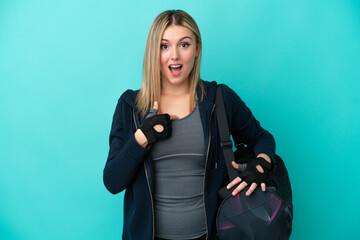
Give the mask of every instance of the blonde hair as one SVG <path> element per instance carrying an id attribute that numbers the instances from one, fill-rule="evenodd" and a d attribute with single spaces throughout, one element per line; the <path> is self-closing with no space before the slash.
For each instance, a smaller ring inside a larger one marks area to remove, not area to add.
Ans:
<path id="1" fill-rule="evenodd" d="M 161 89 L 160 55 L 161 38 L 166 28 L 171 25 L 176 25 L 183 26 L 192 31 L 195 36 L 196 43 L 199 47 L 199 54 L 195 59 L 193 68 L 189 75 L 190 87 L 190 111 L 194 110 L 196 106 L 197 94 L 196 90 L 198 85 L 201 90 L 201 99 L 203 98 L 204 92 L 204 88 L 200 76 L 201 51 L 202 45 L 201 37 L 199 29 L 193 18 L 185 12 L 181 10 L 169 10 L 161 13 L 156 17 L 150 28 L 146 44 L 143 66 L 143 76 L 142 85 L 136 99 L 137 110 L 144 115 L 153 105 L 155 100 L 160 101 Z"/>

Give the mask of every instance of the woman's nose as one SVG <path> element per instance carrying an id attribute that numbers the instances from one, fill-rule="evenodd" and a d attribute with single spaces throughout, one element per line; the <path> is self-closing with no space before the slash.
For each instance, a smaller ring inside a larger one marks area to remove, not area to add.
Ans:
<path id="1" fill-rule="evenodd" d="M 178 60 L 179 59 L 179 55 L 178 50 L 177 48 L 173 48 L 171 54 L 171 59 L 174 60 Z"/>

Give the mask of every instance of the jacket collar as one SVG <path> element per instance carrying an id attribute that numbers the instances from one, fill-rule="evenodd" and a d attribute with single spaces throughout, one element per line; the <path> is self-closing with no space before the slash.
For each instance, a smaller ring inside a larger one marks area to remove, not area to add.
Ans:
<path id="1" fill-rule="evenodd" d="M 213 104 L 215 102 L 216 90 L 217 83 L 214 81 L 211 82 L 205 81 L 202 80 L 204 86 L 205 94 L 204 93 L 203 101 L 206 102 Z M 199 86 L 197 89 L 198 100 L 199 99 L 200 101 L 201 97 L 201 90 Z"/>
<path id="2" fill-rule="evenodd" d="M 136 90 L 136 91 L 128 89 L 129 90 L 127 90 L 122 94 L 121 99 L 123 100 L 136 111 L 137 111 L 137 108 L 135 103 L 137 94 L 138 94 L 139 90 Z"/>

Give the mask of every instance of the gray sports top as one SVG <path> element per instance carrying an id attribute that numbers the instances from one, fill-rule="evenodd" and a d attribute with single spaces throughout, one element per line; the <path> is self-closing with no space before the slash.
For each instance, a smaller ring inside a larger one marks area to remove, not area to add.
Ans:
<path id="1" fill-rule="evenodd" d="M 169 139 L 158 141 L 152 146 L 151 155 L 152 155 L 155 174 L 155 189 L 154 198 L 155 220 L 155 233 L 157 237 L 168 239 L 190 239 L 200 237 L 206 233 L 206 225 L 203 192 L 203 183 L 205 163 L 204 150 L 204 139 L 203 130 L 198 107 L 194 111 L 182 119 L 173 120 L 172 125 L 172 135 Z"/>

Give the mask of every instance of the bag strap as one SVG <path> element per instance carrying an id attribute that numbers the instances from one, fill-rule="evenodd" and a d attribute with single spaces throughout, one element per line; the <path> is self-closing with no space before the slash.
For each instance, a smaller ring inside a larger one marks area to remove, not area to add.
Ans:
<path id="1" fill-rule="evenodd" d="M 229 176 L 230 182 L 238 176 L 237 170 L 232 166 L 231 162 L 236 160 L 235 159 L 234 154 L 232 149 L 233 145 L 233 144 L 230 138 L 230 134 L 228 124 L 225 107 L 223 98 L 221 85 L 217 85 L 216 100 L 216 110 L 217 122 L 221 143 L 221 147 L 223 151 L 224 156 L 228 174 Z"/>

